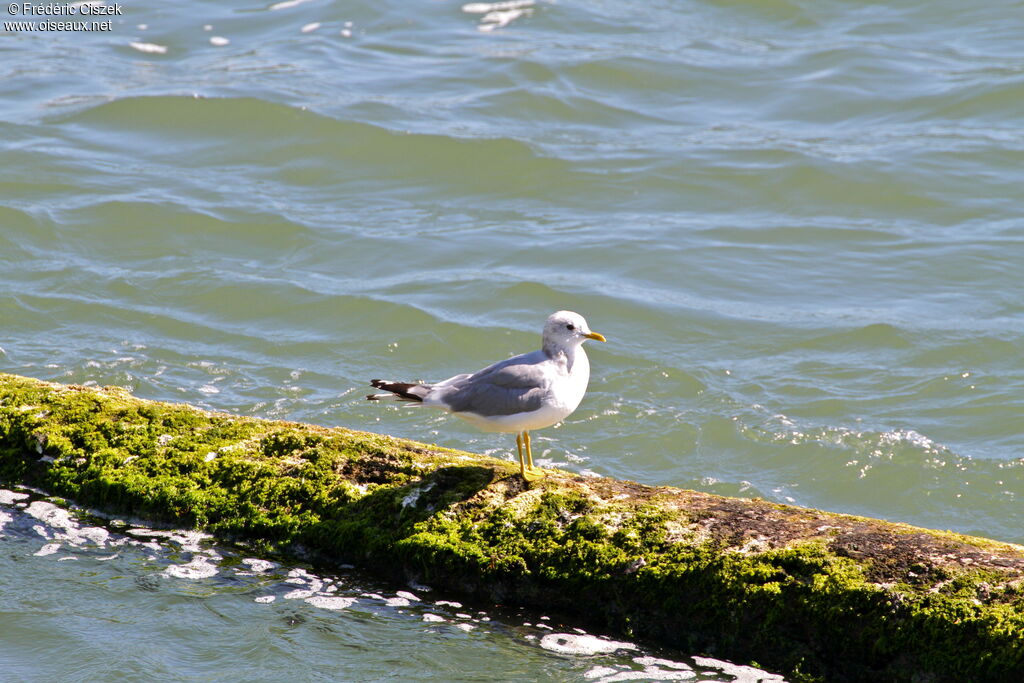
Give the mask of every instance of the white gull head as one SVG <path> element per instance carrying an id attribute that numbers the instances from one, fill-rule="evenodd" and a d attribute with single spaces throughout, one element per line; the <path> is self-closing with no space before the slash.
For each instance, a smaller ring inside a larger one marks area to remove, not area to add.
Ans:
<path id="1" fill-rule="evenodd" d="M 568 354 L 588 339 L 592 339 L 604 342 L 605 338 L 600 334 L 592 332 L 583 316 L 575 312 L 562 310 L 554 313 L 548 317 L 543 332 L 543 348 L 546 354 L 551 357 L 559 353 Z"/>

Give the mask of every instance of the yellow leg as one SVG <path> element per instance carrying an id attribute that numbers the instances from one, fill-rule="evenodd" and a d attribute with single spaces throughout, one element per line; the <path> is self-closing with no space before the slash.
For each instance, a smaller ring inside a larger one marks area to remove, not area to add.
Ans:
<path id="1" fill-rule="evenodd" d="M 525 481 L 533 481 L 543 475 L 535 469 L 532 457 L 532 451 L 530 437 L 528 432 L 524 430 L 523 432 L 517 434 L 517 446 L 519 450 L 520 468 L 521 475 Z M 524 444 L 525 446 L 525 458 L 524 455 Z"/>
<path id="2" fill-rule="evenodd" d="M 525 464 L 523 449 L 523 439 L 521 433 L 517 433 L 516 438 L 521 474 L 525 480 L 527 478 Z"/>
<path id="3" fill-rule="evenodd" d="M 532 456 L 532 452 L 530 436 L 528 432 L 524 430 L 523 434 L 525 443 L 527 458 L 527 467 L 530 471 L 534 470 L 534 465 Z"/>

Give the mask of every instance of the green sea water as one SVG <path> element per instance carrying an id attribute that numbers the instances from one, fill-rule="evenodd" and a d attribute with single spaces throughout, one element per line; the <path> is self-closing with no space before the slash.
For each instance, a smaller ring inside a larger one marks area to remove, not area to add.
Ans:
<path id="1" fill-rule="evenodd" d="M 590 473 L 848 512 L 1024 543 L 1024 220 L 1024 6 L 1015 1 L 984 4 L 838 1 L 617 2 L 566 0 L 482 8 L 455 2 L 126 3 L 107 31 L 42 31 L 8 25 L 0 34 L 0 370 L 65 382 L 125 385 L 144 397 L 254 415 L 365 429 L 511 458 L 512 437 L 482 433 L 449 416 L 366 403 L 368 378 L 438 380 L 538 346 L 542 320 L 556 309 L 578 310 L 609 343 L 590 345 L 591 389 L 576 413 L 559 426 L 532 434 L 540 463 Z M 510 651 L 520 680 L 584 680 L 597 666 L 643 668 L 628 658 L 585 666 L 536 645 L 509 625 L 470 640 L 390 614 L 344 626 L 368 646 L 349 650 L 336 633 L 317 645 L 347 662 L 343 673 L 319 668 L 267 622 L 265 606 L 248 599 L 229 618 L 252 626 L 254 642 L 285 649 L 292 680 L 482 680 L 497 650 Z M 88 633 L 116 640 L 115 614 L 138 603 L 111 590 L 110 564 L 96 564 L 89 579 L 9 535 L 4 558 L 32 558 L 31 576 L 12 559 L 0 571 L 0 609 L 26 625 L 14 635 L 0 631 L 0 663 L 34 638 L 53 647 Z M 204 597 L 181 607 L 176 587 L 147 594 L 137 631 L 186 650 L 189 636 L 155 628 L 168 609 L 201 624 L 212 604 Z M 215 681 L 230 657 L 212 667 L 173 656 L 159 677 Z M 32 619 L 34 613 L 57 614 L 76 591 L 97 617 L 80 622 Z M 435 653 L 383 669 L 372 642 Z M 104 657 L 100 648 L 68 680 L 98 680 Z M 460 662 L 463 679 L 440 664 L 442 647 Z M 214 577 L 209 600 L 228 600 L 226 583 Z M 42 20 L 0 8 L 4 21 Z"/>

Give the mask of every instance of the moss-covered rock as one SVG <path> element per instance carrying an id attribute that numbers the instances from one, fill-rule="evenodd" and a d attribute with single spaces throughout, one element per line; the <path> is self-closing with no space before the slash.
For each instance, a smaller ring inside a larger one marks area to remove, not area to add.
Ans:
<path id="1" fill-rule="evenodd" d="M 525 484 L 511 462 L 358 431 L 239 417 L 135 398 L 122 389 L 66 386 L 0 373 L 0 480 L 30 484 L 100 509 L 202 528 L 227 539 L 248 539 L 266 552 L 306 551 L 326 561 L 350 561 L 398 579 L 414 579 L 488 600 L 556 609 L 629 635 L 723 658 L 753 662 L 800 679 L 899 681 L 1024 681 L 1024 548 L 950 533 L 769 503 L 576 475 L 552 469 L 541 481 Z"/>

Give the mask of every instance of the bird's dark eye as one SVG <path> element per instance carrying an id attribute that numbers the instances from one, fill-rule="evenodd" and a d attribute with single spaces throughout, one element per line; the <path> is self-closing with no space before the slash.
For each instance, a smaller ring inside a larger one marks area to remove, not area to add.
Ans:
<path id="1" fill-rule="evenodd" d="M 566 326 L 569 331 L 571 331 L 575 330 L 575 328 L 574 324 L 570 323 L 569 322 Z"/>

